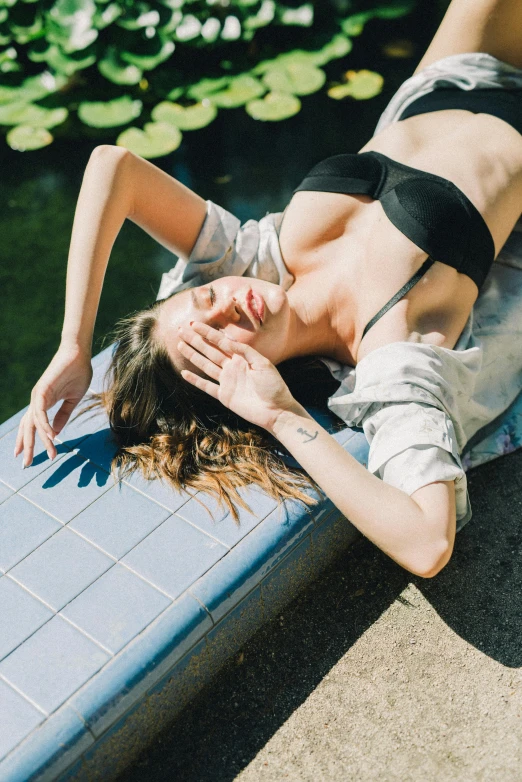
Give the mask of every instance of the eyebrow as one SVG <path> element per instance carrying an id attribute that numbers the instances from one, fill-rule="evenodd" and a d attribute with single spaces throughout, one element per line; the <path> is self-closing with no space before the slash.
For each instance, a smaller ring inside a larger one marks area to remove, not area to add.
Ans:
<path id="1" fill-rule="evenodd" d="M 196 294 L 194 290 L 191 291 L 191 296 L 193 304 L 196 309 L 201 310 L 201 306 L 199 302 L 198 301 Z"/>

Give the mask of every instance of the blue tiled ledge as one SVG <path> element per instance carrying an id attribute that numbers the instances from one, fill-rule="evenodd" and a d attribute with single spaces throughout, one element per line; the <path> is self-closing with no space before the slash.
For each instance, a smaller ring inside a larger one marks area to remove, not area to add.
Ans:
<path id="1" fill-rule="evenodd" d="M 114 449 L 103 414 L 74 419 L 62 432 L 57 459 L 51 464 L 44 451 L 36 450 L 33 466 L 25 471 L 12 455 L 21 412 L 0 426 L 0 782 L 111 780 L 121 773 L 263 623 L 270 619 L 356 537 L 356 531 L 327 500 L 308 510 L 302 503 L 288 502 L 281 508 L 254 486 L 243 494 L 254 512 L 241 511 L 239 528 L 209 497 L 178 492 L 167 486 L 136 477 L 115 484 L 108 471 Z M 522 446 L 522 398 L 521 394 L 501 418 L 477 436 L 465 457 L 468 468 Z M 333 436 L 362 463 L 366 463 L 369 448 L 362 431 L 331 429 Z M 99 389 L 111 348 L 94 358 L 93 390 Z M 321 413 L 321 424 L 330 425 Z"/>
<path id="2" fill-rule="evenodd" d="M 187 494 L 137 476 L 116 484 L 108 472 L 114 449 L 104 414 L 88 415 L 71 422 L 61 434 L 57 457 L 52 464 L 37 445 L 33 466 L 24 471 L 12 454 L 22 411 L 0 426 L 0 781 L 23 782 L 30 780 L 109 780 L 122 772 L 246 640 L 305 586 L 355 537 L 356 531 L 327 500 L 308 510 L 302 503 L 288 502 L 281 508 L 255 486 L 243 492 L 253 512 L 241 511 L 239 527 L 208 496 Z M 363 463 L 369 447 L 363 433 L 345 429 L 333 435 Z M 99 389 L 111 348 L 95 358 L 92 389 Z"/>

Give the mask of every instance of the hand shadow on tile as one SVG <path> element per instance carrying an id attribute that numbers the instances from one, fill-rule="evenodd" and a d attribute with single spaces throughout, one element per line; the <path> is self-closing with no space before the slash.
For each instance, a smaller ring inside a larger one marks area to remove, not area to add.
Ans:
<path id="1" fill-rule="evenodd" d="M 75 453 L 61 460 L 54 471 L 49 476 L 42 486 L 43 489 L 51 489 L 67 478 L 72 473 L 81 467 L 78 478 L 78 488 L 85 488 L 95 479 L 97 486 L 104 486 L 107 482 L 109 478 L 109 473 L 99 467 L 82 455 Z"/>

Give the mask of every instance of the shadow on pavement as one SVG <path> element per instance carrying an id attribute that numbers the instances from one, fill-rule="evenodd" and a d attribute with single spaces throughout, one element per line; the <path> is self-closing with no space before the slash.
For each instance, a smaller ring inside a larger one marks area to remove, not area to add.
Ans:
<path id="1" fill-rule="evenodd" d="M 345 653 L 397 598 L 412 581 L 452 630 L 483 653 L 506 666 L 522 666 L 522 614 L 520 607 L 522 568 L 519 554 L 522 543 L 521 515 L 522 503 L 522 451 L 477 468 L 468 475 L 474 517 L 458 536 L 452 561 L 435 579 L 413 578 L 362 537 L 284 611 L 282 619 L 276 618 L 257 633 L 206 688 L 131 769 L 119 778 L 119 782 L 155 782 L 174 779 L 185 782 L 223 782 L 234 779 L 310 694 Z"/>

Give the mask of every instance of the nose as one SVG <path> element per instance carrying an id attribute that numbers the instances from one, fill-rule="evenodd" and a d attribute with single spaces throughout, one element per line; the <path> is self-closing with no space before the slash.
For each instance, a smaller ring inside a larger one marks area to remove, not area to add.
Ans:
<path id="1" fill-rule="evenodd" d="M 218 320 L 220 324 L 225 325 L 228 323 L 236 323 L 240 321 L 241 317 L 240 311 L 235 297 L 232 297 L 215 303 L 210 313 L 214 320 Z"/>

